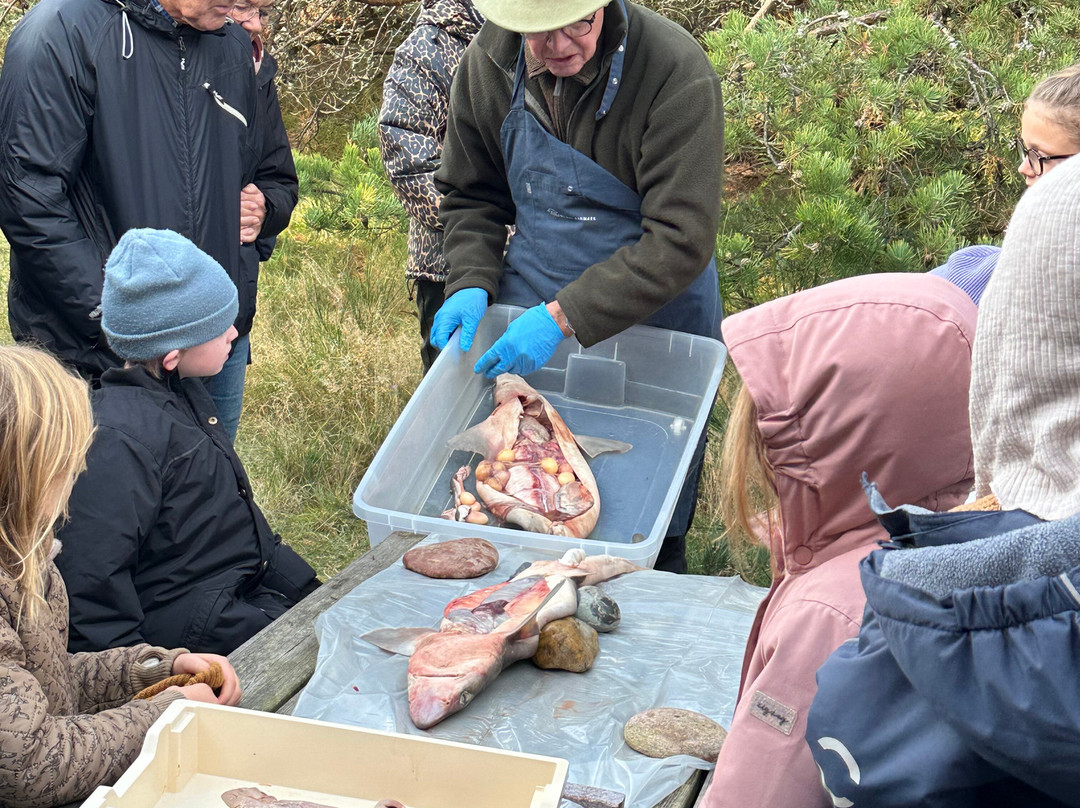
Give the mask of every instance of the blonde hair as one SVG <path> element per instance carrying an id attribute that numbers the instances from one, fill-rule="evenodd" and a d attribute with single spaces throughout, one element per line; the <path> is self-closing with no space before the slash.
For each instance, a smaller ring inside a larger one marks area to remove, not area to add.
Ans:
<path id="1" fill-rule="evenodd" d="M 18 346 L 0 346 L 0 568 L 14 579 L 21 596 L 15 622 L 36 619 L 45 603 L 45 584 L 55 525 L 67 516 L 67 501 L 74 478 L 85 468 L 85 457 L 94 433 L 87 384 L 42 350 Z"/>
<path id="2" fill-rule="evenodd" d="M 778 518 L 775 507 L 778 502 L 774 471 L 766 456 L 764 439 L 757 424 L 757 407 L 744 383 L 740 381 L 727 423 L 720 461 L 721 488 L 720 493 L 720 512 L 729 536 L 746 543 L 759 544 L 763 535 L 767 537 L 772 530 Z"/>
<path id="3" fill-rule="evenodd" d="M 1080 143 L 1080 64 L 1075 64 L 1056 72 L 1039 82 L 1028 97 L 1025 108 L 1033 102 L 1039 102 L 1045 106 L 1047 115 L 1063 126 L 1071 130 L 1075 139 Z"/>

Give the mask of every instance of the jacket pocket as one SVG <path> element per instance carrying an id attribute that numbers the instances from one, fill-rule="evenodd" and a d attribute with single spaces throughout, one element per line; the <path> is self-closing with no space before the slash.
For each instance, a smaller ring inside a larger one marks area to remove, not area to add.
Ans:
<path id="1" fill-rule="evenodd" d="M 239 597 L 236 587 L 196 589 L 190 602 L 192 608 L 191 617 L 181 637 L 181 644 L 194 652 L 228 654 L 271 622 L 273 618 L 262 609 L 248 603 Z"/>
<path id="2" fill-rule="evenodd" d="M 314 569 L 284 542 L 280 540 L 275 547 L 265 575 L 260 582 L 261 586 L 280 593 L 293 605 L 315 590 L 320 584 Z"/>

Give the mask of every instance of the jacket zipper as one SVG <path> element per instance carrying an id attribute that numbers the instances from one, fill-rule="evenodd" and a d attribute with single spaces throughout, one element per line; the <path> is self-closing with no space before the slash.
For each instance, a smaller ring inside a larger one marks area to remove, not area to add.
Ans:
<path id="1" fill-rule="evenodd" d="M 193 162 L 190 158 L 192 150 L 192 135 L 190 131 L 190 116 L 189 99 L 186 81 L 186 45 L 183 35 L 178 35 L 177 40 L 180 56 L 178 80 L 180 95 L 182 122 L 181 131 L 178 138 L 182 152 L 180 156 L 181 164 L 187 166 L 187 186 L 184 190 L 185 210 L 188 231 L 186 235 L 194 241 L 199 241 L 200 234 L 195 232 L 195 221 L 194 212 L 196 208 L 194 195 L 195 179 L 195 171 Z"/>
<path id="2" fill-rule="evenodd" d="M 203 86 L 211 95 L 218 106 L 226 112 L 234 117 L 247 127 L 248 123 L 246 117 L 239 111 L 226 102 L 219 92 L 213 89 L 209 82 L 205 82 Z"/>

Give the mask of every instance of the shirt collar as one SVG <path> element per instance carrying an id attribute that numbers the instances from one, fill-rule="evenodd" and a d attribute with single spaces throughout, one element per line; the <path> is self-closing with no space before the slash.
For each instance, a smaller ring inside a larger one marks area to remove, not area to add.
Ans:
<path id="1" fill-rule="evenodd" d="M 177 23 L 165 9 L 158 0 L 150 0 L 150 4 L 152 8 L 163 16 L 164 18 L 175 26 Z"/>

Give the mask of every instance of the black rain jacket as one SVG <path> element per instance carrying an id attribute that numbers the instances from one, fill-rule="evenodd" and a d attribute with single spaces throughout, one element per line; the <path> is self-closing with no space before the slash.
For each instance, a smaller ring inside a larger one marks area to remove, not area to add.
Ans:
<path id="1" fill-rule="evenodd" d="M 256 308 L 256 294 L 261 261 L 269 260 L 276 244 L 276 237 L 287 227 L 298 200 L 298 179 L 274 81 L 277 71 L 277 63 L 271 54 L 264 50 L 257 80 L 261 122 L 257 133 L 259 160 L 254 182 L 264 194 L 266 202 L 266 217 L 259 237 L 254 243 L 241 245 L 242 282 L 247 288 L 240 291 L 241 299 L 250 300 L 250 308 L 240 310 L 236 325 L 240 336 L 250 331 Z"/>
<path id="2" fill-rule="evenodd" d="M 272 531 L 252 497 L 249 481 L 201 381 L 171 373 L 158 380 L 141 367 L 107 370 L 92 397 L 97 431 L 87 459 L 87 469 L 77 480 L 69 503 L 70 521 L 58 532 L 63 548 L 56 561 L 70 593 L 70 651 L 91 651 L 146 642 L 200 652 L 229 653 L 318 586 L 314 570 Z"/>
<path id="3" fill-rule="evenodd" d="M 98 323 L 104 261 L 120 236 L 132 227 L 168 228 L 186 235 L 224 266 L 240 289 L 239 323 L 249 322 L 255 300 L 242 278 L 239 235 L 239 189 L 255 179 L 259 156 L 260 113 L 249 35 L 233 23 L 211 33 L 174 25 L 144 0 L 42 0 L 23 17 L 10 36 L 0 77 L 0 223 L 10 245 L 9 323 L 16 339 L 35 340 L 91 376 L 120 363 L 107 348 Z"/>

